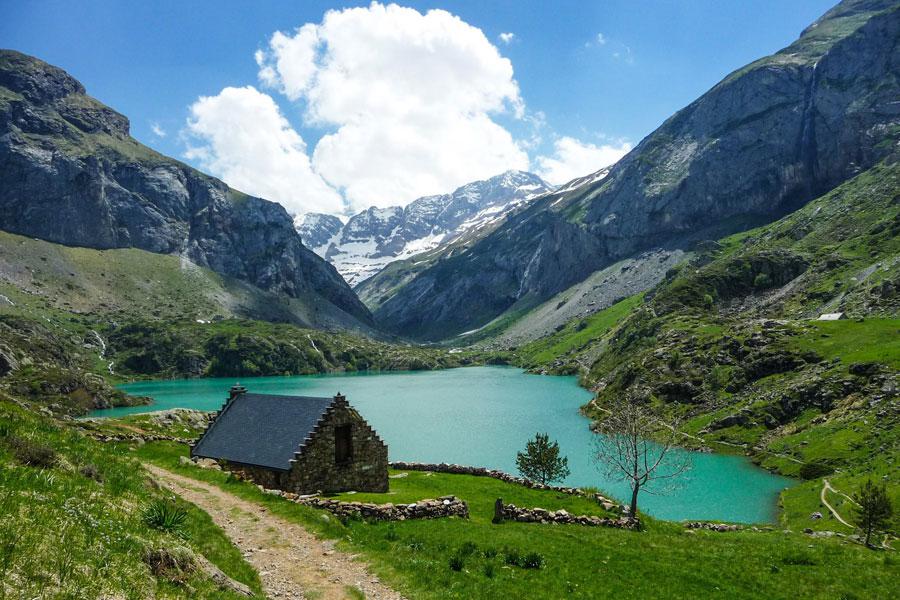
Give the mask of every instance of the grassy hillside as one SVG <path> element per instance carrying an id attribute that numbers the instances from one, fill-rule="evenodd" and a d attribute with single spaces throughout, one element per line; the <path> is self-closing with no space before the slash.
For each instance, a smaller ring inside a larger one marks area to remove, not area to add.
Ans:
<path id="1" fill-rule="evenodd" d="M 153 253 L 131 248 L 127 249 L 98 250 L 60 245 L 0 231 L 0 311 L 15 307 L 22 315 L 44 317 L 49 313 L 82 315 L 95 319 L 127 320 L 136 318 L 165 320 L 186 318 L 206 320 L 237 317 L 294 323 L 301 326 L 352 329 L 368 333 L 373 332 L 349 315 L 317 297 L 291 298 L 265 291 L 243 282 L 200 267 L 179 256 Z"/>
<path id="2" fill-rule="evenodd" d="M 245 597 L 217 586 L 200 564 L 201 555 L 234 579 L 248 586 L 261 598 L 259 577 L 207 514 L 181 500 L 168 500 L 162 492 L 150 485 L 136 461 L 87 438 L 67 424 L 26 411 L 5 394 L 0 394 L 0 598 L 240 598 Z M 163 529 L 144 521 L 150 507 L 157 505 L 185 513 L 183 526 Z M 160 565 L 159 556 L 171 556 L 175 562 L 167 567 Z"/>
<path id="3" fill-rule="evenodd" d="M 665 281 L 642 297 L 636 295 L 587 319 L 576 319 L 554 334 L 518 348 L 507 356 L 534 370 L 581 374 L 584 385 L 597 390 L 597 398 L 586 410 L 601 419 L 604 406 L 632 391 L 647 396 L 660 413 L 684 419 L 685 444 L 750 454 L 762 466 L 811 481 L 792 489 L 783 498 L 786 522 L 820 529 L 847 528 L 830 520 L 810 521 L 809 513 L 824 510 L 819 501 L 826 476 L 834 488 L 849 494 L 869 476 L 886 481 L 895 503 L 900 503 L 900 256 L 900 165 L 889 161 L 866 172 L 775 223 L 714 242 L 704 242 L 693 260 L 669 271 Z M 825 312 L 846 312 L 847 320 L 824 322 L 813 320 Z M 835 502 L 845 502 L 839 494 L 825 492 Z"/>

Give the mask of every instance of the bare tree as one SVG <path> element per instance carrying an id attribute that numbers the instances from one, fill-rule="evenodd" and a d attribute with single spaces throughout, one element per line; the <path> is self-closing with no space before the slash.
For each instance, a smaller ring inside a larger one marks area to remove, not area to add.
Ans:
<path id="1" fill-rule="evenodd" d="M 629 514 L 630 518 L 636 518 L 639 493 L 643 490 L 649 493 L 662 493 L 673 485 L 663 486 L 658 482 L 675 479 L 690 468 L 690 455 L 685 452 L 672 452 L 678 437 L 677 424 L 666 423 L 654 415 L 647 405 L 646 399 L 635 395 L 631 395 L 611 408 L 609 416 L 600 423 L 596 429 L 599 435 L 596 441 L 594 459 L 597 468 L 607 477 L 629 482 L 632 493 Z"/>

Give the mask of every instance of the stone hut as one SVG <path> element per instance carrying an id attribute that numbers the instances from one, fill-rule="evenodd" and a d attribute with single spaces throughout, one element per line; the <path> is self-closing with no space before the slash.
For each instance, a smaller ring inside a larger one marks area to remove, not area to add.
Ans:
<path id="1" fill-rule="evenodd" d="M 266 487 L 302 494 L 348 491 L 388 492 L 388 448 L 372 428 L 340 393 L 331 398 L 252 394 L 240 386 L 234 386 L 226 403 L 191 449 L 191 457 L 217 459 L 224 467 Z"/>

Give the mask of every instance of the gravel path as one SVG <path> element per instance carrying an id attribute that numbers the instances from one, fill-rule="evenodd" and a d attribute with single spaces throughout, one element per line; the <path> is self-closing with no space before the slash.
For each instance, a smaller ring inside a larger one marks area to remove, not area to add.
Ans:
<path id="1" fill-rule="evenodd" d="M 204 510 L 242 552 L 245 558 L 259 573 L 266 594 L 269 598 L 284 599 L 316 598 L 326 600 L 352 598 L 347 589 L 352 588 L 362 591 L 369 600 L 402 600 L 402 596 L 381 582 L 367 570 L 365 565 L 353 556 L 334 549 L 334 541 L 319 539 L 299 525 L 284 520 L 271 514 L 265 507 L 241 499 L 213 485 L 176 474 L 152 465 L 144 466 L 166 488 Z"/>
<path id="2" fill-rule="evenodd" d="M 828 502 L 826 496 L 827 490 L 837 494 L 838 492 L 832 487 L 827 479 L 823 479 L 823 487 L 820 493 L 820 499 L 822 503 L 832 514 L 839 522 L 850 528 L 854 528 L 854 526 L 844 520 L 832 506 Z"/>

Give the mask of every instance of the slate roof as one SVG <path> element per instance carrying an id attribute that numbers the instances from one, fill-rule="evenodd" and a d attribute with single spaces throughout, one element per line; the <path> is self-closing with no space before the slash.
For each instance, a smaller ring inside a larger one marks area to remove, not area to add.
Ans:
<path id="1" fill-rule="evenodd" d="M 192 456 L 226 460 L 233 462 L 281 470 L 290 470 L 290 462 L 303 440 L 311 434 L 319 420 L 333 402 L 333 398 L 291 396 L 242 393 L 227 403 L 215 420 L 192 449 Z"/>

